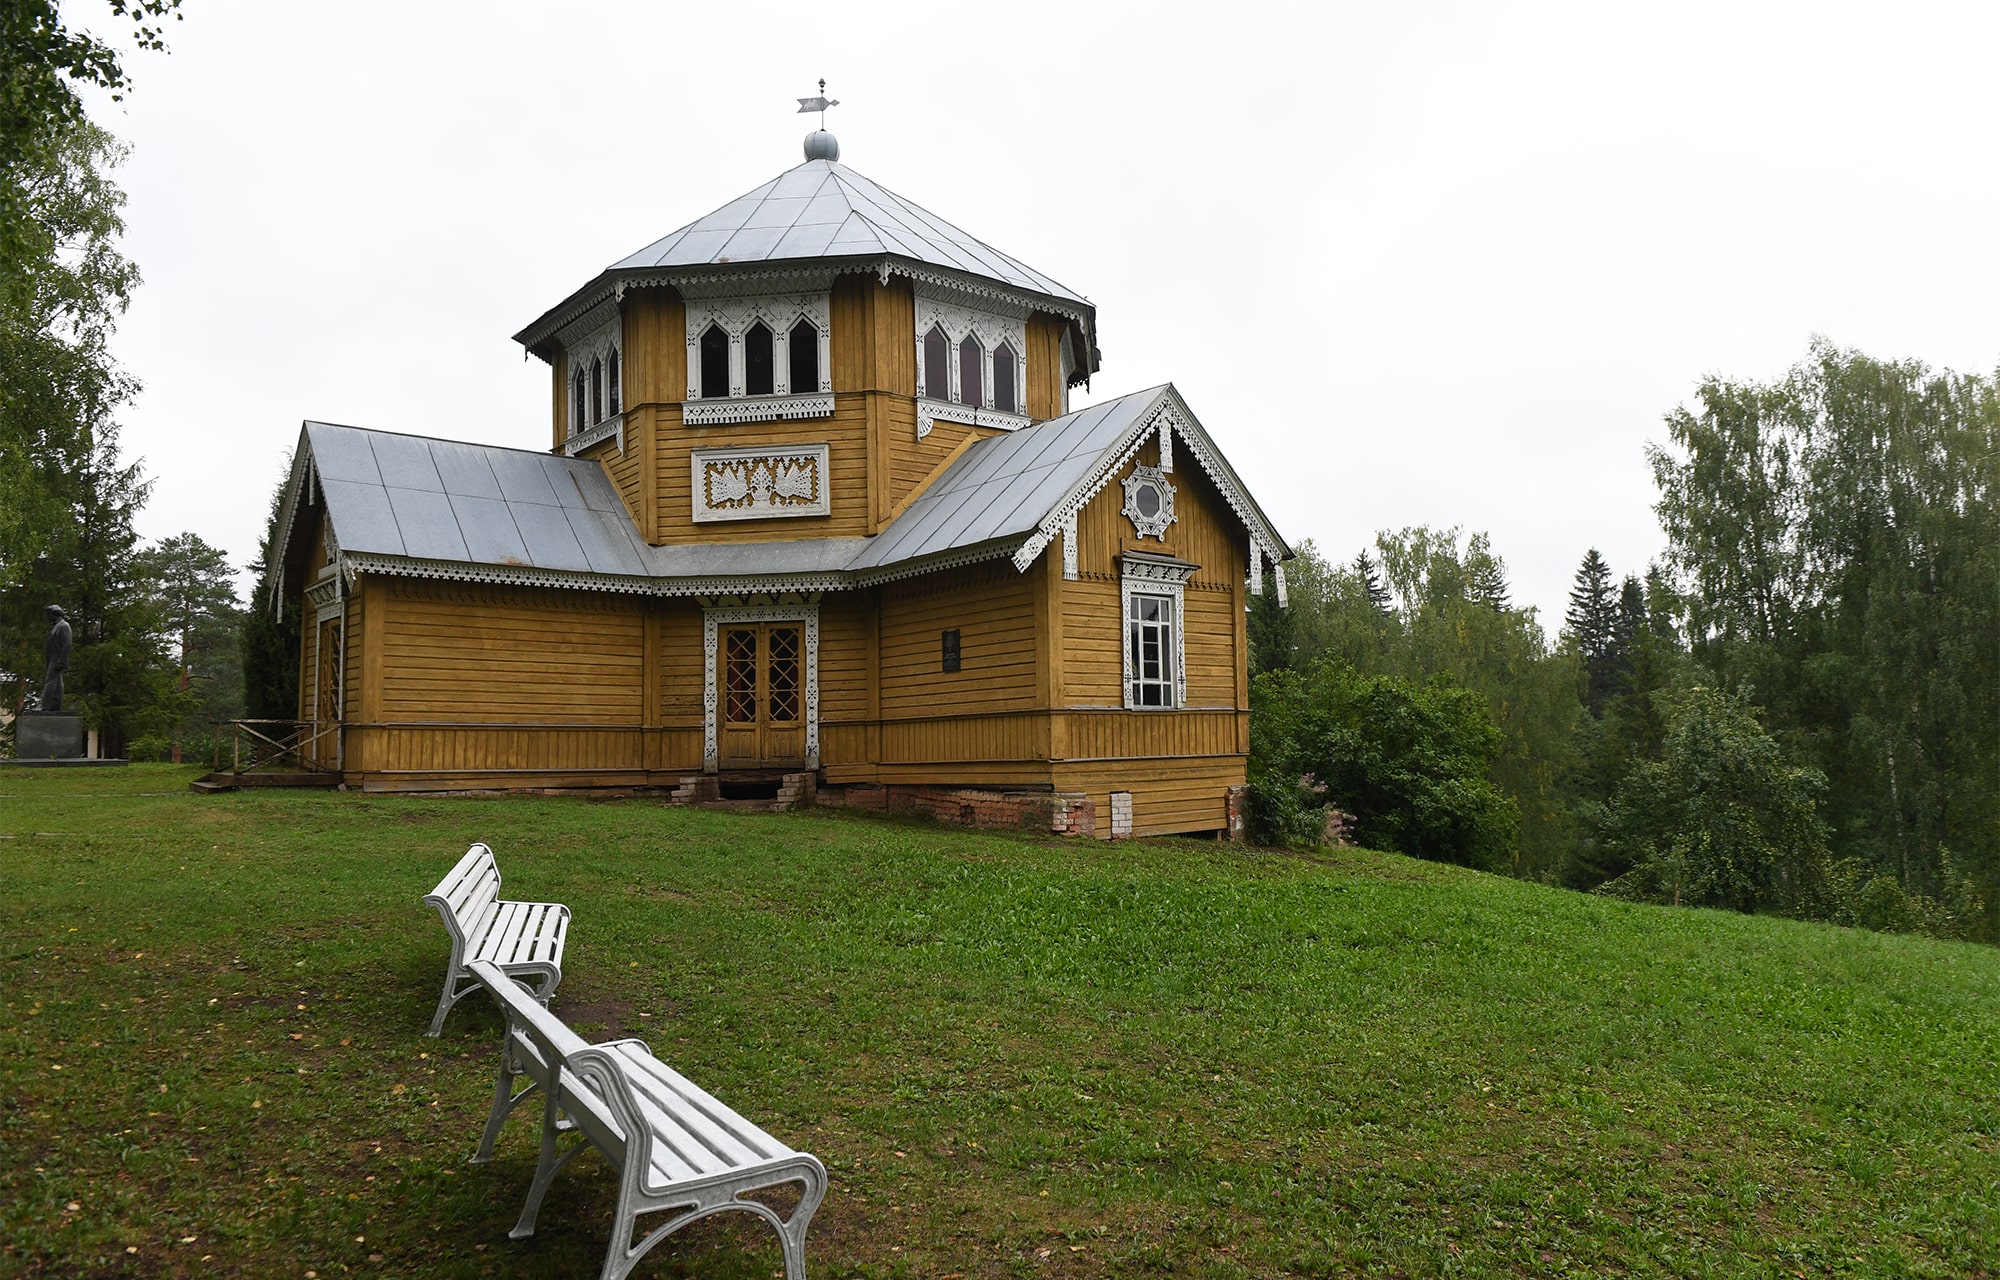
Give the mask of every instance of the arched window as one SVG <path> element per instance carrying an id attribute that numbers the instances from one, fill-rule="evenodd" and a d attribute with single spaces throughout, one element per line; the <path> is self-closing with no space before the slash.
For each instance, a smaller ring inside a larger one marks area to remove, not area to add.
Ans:
<path id="1" fill-rule="evenodd" d="M 934 325 L 925 336 L 923 346 L 926 395 L 935 399 L 944 400 L 949 398 L 949 374 L 948 370 L 949 344 L 940 326 Z"/>
<path id="2" fill-rule="evenodd" d="M 593 358 L 590 368 L 591 403 L 591 420 L 593 425 L 602 422 L 604 414 L 604 402 L 603 391 L 604 385 L 602 364 L 600 360 Z"/>
<path id="3" fill-rule="evenodd" d="M 975 339 L 969 334 L 961 344 L 959 350 L 960 372 L 960 402 L 969 406 L 978 407 L 984 405 L 982 369 L 983 352 Z"/>
<path id="4" fill-rule="evenodd" d="M 745 363 L 745 393 L 751 395 L 769 395 L 775 393 L 773 335 L 771 331 L 760 319 L 749 328 L 744 337 Z"/>
<path id="5" fill-rule="evenodd" d="M 607 374 L 608 406 L 610 414 L 614 417 L 621 413 L 622 398 L 621 385 L 621 363 L 618 349 L 612 348 L 607 359 Z"/>
<path id="6" fill-rule="evenodd" d="M 794 394 L 808 394 L 818 391 L 820 380 L 819 373 L 818 330 L 809 320 L 801 319 L 790 330 L 788 338 L 789 390 Z"/>
<path id="7" fill-rule="evenodd" d="M 1009 343 L 1002 342 L 993 354 L 993 408 L 1010 413 L 1017 412 L 1015 355 Z"/>
<path id="8" fill-rule="evenodd" d="M 572 416 L 570 434 L 575 435 L 586 427 L 586 384 L 585 373 L 581 368 L 572 373 Z"/>
<path id="9" fill-rule="evenodd" d="M 729 394 L 729 339 L 719 326 L 712 324 L 702 334 L 699 344 L 700 372 L 700 398 L 723 398 Z"/>

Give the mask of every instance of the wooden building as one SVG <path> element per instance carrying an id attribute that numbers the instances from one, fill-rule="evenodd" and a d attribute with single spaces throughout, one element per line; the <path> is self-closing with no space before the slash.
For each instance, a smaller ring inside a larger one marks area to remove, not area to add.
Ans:
<path id="1" fill-rule="evenodd" d="M 284 503 L 273 590 L 303 604 L 300 711 L 322 766 L 367 789 L 679 787 L 686 796 L 806 774 L 822 801 L 922 807 L 946 817 L 1104 835 L 1231 830 L 1248 752 L 1246 593 L 1282 587 L 1287 547 L 1176 389 L 1165 385 L 1070 411 L 1070 390 L 1098 371 L 1095 308 L 1085 299 L 837 163 L 827 134 L 813 135 L 804 164 L 607 269 L 516 336 L 551 367 L 551 450 L 542 453 L 307 422 Z"/>

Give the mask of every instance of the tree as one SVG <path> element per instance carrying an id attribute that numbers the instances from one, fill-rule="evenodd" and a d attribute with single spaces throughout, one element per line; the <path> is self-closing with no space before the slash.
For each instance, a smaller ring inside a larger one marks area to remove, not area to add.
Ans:
<path id="1" fill-rule="evenodd" d="M 211 720 L 234 718 L 222 713 L 241 705 L 240 673 L 235 632 L 240 611 L 232 571 L 224 552 L 191 533 L 182 533 L 140 553 L 139 563 L 172 646 L 179 670 L 177 687 L 180 715 L 172 741 L 172 758 L 178 763 L 185 740 L 209 736 Z M 233 682 L 237 687 L 217 686 L 217 680 Z"/>
<path id="2" fill-rule="evenodd" d="M 301 621 L 297 600 L 274 591 L 282 567 L 274 563 L 284 499 L 292 464 L 288 457 L 273 495 L 257 560 L 249 567 L 255 584 L 238 633 L 243 692 L 243 716 L 254 719 L 289 720 L 298 716 Z"/>
<path id="3" fill-rule="evenodd" d="M 1565 630 L 1581 658 L 1586 679 L 1585 704 L 1593 715 L 1601 715 L 1606 700 L 1612 693 L 1615 680 L 1615 650 L 1617 626 L 1617 608 L 1610 588 L 1611 570 L 1594 546 L 1587 552 L 1577 572 L 1565 619 Z"/>
<path id="4" fill-rule="evenodd" d="M 1388 591 L 1382 584 L 1376 563 L 1364 547 L 1356 557 L 1353 567 L 1365 593 L 1366 600 L 1372 609 L 1384 614 L 1390 613 L 1392 600 Z"/>
<path id="5" fill-rule="evenodd" d="M 1697 686 L 1671 698 L 1661 758 L 1633 768 L 1621 785 L 1603 820 L 1603 840 L 1633 868 L 1607 886 L 1605 892 L 1657 901 L 1799 915 L 1821 914 L 1826 906 L 1828 862 L 1826 830 L 1816 811 L 1826 780 L 1817 770 L 1790 764 L 1748 705 L 1709 686 Z"/>
<path id="6" fill-rule="evenodd" d="M 23 262 L 0 303 L 0 666 L 39 676 L 45 605 L 59 602 L 70 614 L 76 642 L 70 674 L 78 708 L 115 753 L 127 737 L 147 730 L 159 696 L 171 686 L 136 574 L 132 518 L 149 489 L 138 467 L 120 459 L 114 413 L 137 389 L 108 356 L 109 333 L 138 276 L 117 251 L 123 196 L 105 175 L 124 152 L 105 132 L 78 120 L 33 139 L 6 175 L 22 206 L 36 257 Z"/>
<path id="7" fill-rule="evenodd" d="M 131 85 L 117 49 L 93 36 L 64 27 L 56 0 L 10 0 L 0 7 L 0 311 L 13 312 L 36 287 L 48 258 L 45 218 L 41 217 L 33 181 L 47 169 L 45 154 L 53 142 L 85 122 L 77 85 L 86 84 L 104 88 L 117 100 Z M 134 46 L 145 51 L 164 49 L 162 21 L 170 14 L 177 19 L 180 0 L 107 0 L 112 14 L 130 20 Z"/>
<path id="8" fill-rule="evenodd" d="M 1934 895 L 1946 888 L 1948 860 L 1974 878 L 1987 903 L 2000 898 L 2000 735 L 1993 732 L 2000 687 L 2000 447 L 2000 377 L 1935 373 L 1920 363 L 1879 361 L 1816 339 L 1807 357 L 1776 385 L 1703 382 L 1693 405 L 1668 415 L 1669 444 L 1650 450 L 1680 614 L 1692 652 L 1727 690 L 1755 689 L 1778 739 L 1829 776 L 1827 812 L 1834 852 L 1891 873 L 1911 893 Z"/>
<path id="9" fill-rule="evenodd" d="M 1295 796 L 1300 782 L 1354 819 L 1354 838 L 1370 847 L 1486 869 L 1503 869 L 1512 858 L 1517 817 L 1514 807 L 1487 776 L 1503 741 L 1480 696 L 1442 677 L 1419 684 L 1387 676 L 1365 677 L 1344 661 L 1320 660 L 1306 670 L 1270 672 L 1253 682 L 1253 773 L 1262 796 L 1256 806 L 1268 839 L 1277 814 L 1271 798 Z"/>

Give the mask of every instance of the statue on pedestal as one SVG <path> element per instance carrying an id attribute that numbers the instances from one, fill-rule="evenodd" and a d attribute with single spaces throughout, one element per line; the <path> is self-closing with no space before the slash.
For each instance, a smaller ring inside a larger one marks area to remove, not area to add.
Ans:
<path id="1" fill-rule="evenodd" d="M 45 676 L 37 710 L 42 714 L 60 714 L 63 709 L 63 674 L 69 664 L 72 648 L 72 631 L 62 609 L 52 603 L 44 609 L 52 625 L 45 644 Z"/>

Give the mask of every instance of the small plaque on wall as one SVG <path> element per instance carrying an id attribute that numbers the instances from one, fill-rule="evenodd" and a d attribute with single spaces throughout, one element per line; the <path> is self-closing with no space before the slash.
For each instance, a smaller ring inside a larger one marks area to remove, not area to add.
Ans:
<path id="1" fill-rule="evenodd" d="M 957 628 L 942 631 L 942 671 L 947 672 L 956 672 L 961 670 L 961 632 Z"/>
<path id="2" fill-rule="evenodd" d="M 825 516 L 831 511 L 828 489 L 829 445 L 818 444 L 699 449 L 691 451 L 692 519 L 697 522 L 794 517 Z"/>

